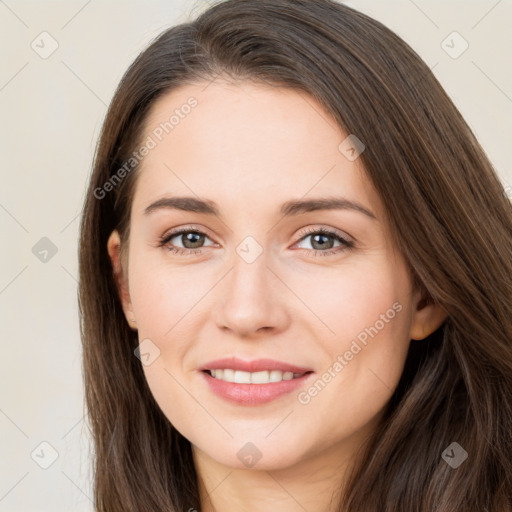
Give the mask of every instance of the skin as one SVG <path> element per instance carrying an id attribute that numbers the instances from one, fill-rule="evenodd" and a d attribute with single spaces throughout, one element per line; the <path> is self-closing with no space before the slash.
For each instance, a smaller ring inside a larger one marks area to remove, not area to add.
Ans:
<path id="1" fill-rule="evenodd" d="M 152 364 L 143 367 L 151 391 L 168 420 L 192 443 L 205 511 L 266 511 L 277 506 L 283 512 L 332 510 L 328 504 L 345 477 L 347 467 L 358 460 L 357 454 L 379 423 L 402 372 L 410 339 L 423 339 L 439 327 L 446 317 L 436 304 L 426 303 L 420 290 L 414 290 L 404 261 L 392 242 L 384 206 L 362 168 L 361 159 L 350 161 L 337 148 L 346 136 L 316 100 L 302 92 L 246 82 L 229 83 L 219 79 L 214 82 L 183 86 L 166 94 L 154 104 L 145 122 L 146 136 L 193 95 L 199 103 L 144 159 L 134 194 L 126 262 L 121 256 L 121 240 L 115 230 L 107 243 L 127 321 L 138 330 L 140 342 L 148 337 L 161 352 Z M 236 405 L 212 394 L 198 370 L 207 361 L 233 355 L 245 360 L 271 358 L 313 369 L 316 381 L 348 349 L 358 334 L 374 324 L 397 302 L 402 308 L 307 405 L 298 402 L 297 391 L 260 406 Z M 359 203 L 375 214 L 375 220 L 355 210 L 320 210 L 284 218 L 278 209 L 287 200 L 341 196 Z M 145 215 L 147 205 L 168 196 L 191 196 L 214 201 L 220 209 L 220 216 L 162 208 Z M 169 247 L 195 247 L 183 236 L 174 237 L 165 248 L 158 245 L 160 238 L 172 229 L 192 226 L 206 234 L 200 253 L 174 254 Z M 249 264 L 235 250 L 247 236 L 253 236 L 263 252 Z M 320 248 L 311 233 L 323 226 L 355 242 L 353 248 L 345 248 L 336 238 L 328 236 Z M 236 455 L 250 441 L 263 457 L 250 469 Z M 315 256 L 313 250 L 339 252 Z"/>

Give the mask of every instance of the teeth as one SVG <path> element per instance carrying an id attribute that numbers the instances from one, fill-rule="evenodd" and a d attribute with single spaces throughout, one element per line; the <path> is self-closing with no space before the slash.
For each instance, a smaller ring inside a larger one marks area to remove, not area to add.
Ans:
<path id="1" fill-rule="evenodd" d="M 299 377 L 303 374 L 298 373 L 286 372 L 275 370 L 270 371 L 250 372 L 241 371 L 230 369 L 218 369 L 214 370 L 209 370 L 213 378 L 230 382 L 245 384 L 265 384 L 275 382 L 279 382 L 283 380 L 290 380 Z"/>

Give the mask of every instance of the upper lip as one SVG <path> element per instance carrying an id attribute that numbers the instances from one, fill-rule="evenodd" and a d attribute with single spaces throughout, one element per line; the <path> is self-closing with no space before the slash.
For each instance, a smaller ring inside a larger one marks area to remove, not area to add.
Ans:
<path id="1" fill-rule="evenodd" d="M 251 361 L 246 361 L 233 357 L 228 357 L 211 361 L 203 365 L 200 369 L 202 371 L 216 369 L 232 369 L 241 371 L 252 372 L 279 370 L 279 371 L 286 372 L 300 373 L 301 374 L 312 371 L 311 369 L 302 367 L 279 361 L 270 359 L 259 359 Z"/>

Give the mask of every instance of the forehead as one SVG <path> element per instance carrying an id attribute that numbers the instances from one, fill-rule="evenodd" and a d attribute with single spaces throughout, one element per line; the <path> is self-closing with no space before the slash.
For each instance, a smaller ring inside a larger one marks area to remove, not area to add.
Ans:
<path id="1" fill-rule="evenodd" d="M 192 195 L 213 200 L 222 207 L 245 210 L 249 207 L 275 210 L 277 206 L 292 198 L 343 196 L 363 203 L 379 215 L 382 208 L 379 199 L 364 172 L 360 159 L 350 160 L 345 156 L 343 141 L 349 136 L 342 131 L 330 114 L 311 96 L 302 91 L 287 88 L 241 81 L 234 84 L 220 80 L 183 86 L 164 95 L 152 107 L 146 119 L 144 140 L 153 139 L 154 146 L 143 159 L 134 200 L 134 208 L 143 209 L 147 202 L 168 195 Z"/>

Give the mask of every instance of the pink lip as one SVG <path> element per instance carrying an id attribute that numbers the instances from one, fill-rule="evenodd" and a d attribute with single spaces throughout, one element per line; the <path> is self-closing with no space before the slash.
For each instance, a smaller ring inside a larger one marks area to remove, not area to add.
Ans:
<path id="1" fill-rule="evenodd" d="M 285 381 L 263 384 L 241 384 L 228 382 L 212 377 L 208 372 L 203 370 L 200 373 L 206 381 L 213 393 L 222 398 L 240 405 L 248 405 L 248 406 L 265 404 L 295 390 L 304 384 L 306 380 L 311 377 L 314 373 L 308 373 L 300 377 Z"/>
<path id="2" fill-rule="evenodd" d="M 313 370 L 307 368 L 303 368 L 276 360 L 266 359 L 261 359 L 250 361 L 245 361 L 232 357 L 211 361 L 202 366 L 199 370 L 226 369 L 232 369 L 241 371 L 252 372 L 279 370 L 283 372 L 290 372 L 302 374 Z"/>

